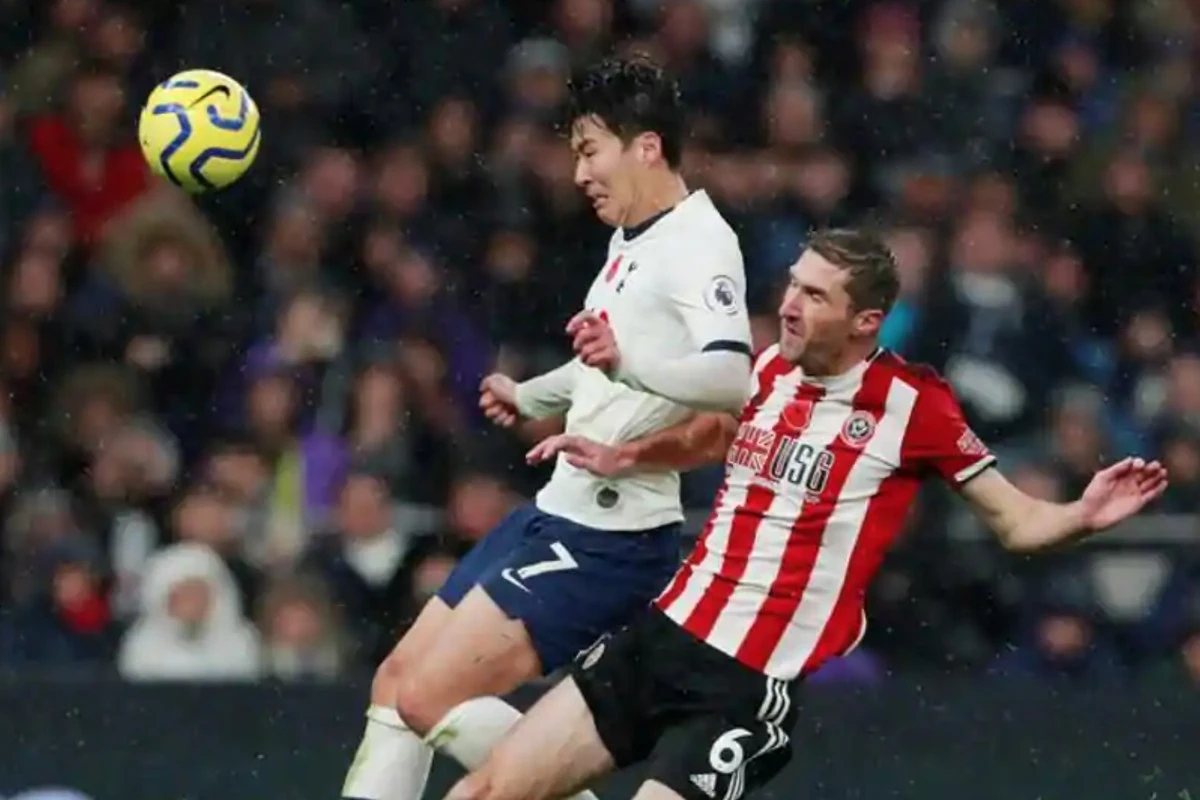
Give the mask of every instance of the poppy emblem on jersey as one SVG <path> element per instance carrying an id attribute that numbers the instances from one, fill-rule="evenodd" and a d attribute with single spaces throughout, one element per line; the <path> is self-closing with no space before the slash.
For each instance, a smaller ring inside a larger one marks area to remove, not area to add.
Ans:
<path id="1" fill-rule="evenodd" d="M 781 413 L 781 421 L 788 431 L 798 433 L 804 431 L 808 426 L 811 420 L 813 409 L 813 402 L 809 400 L 798 400 L 786 405 Z"/>
<path id="2" fill-rule="evenodd" d="M 728 276 L 720 275 L 714 277 L 706 289 L 704 299 L 706 306 L 712 311 L 729 315 L 735 315 L 738 310 L 738 293 L 736 283 Z"/>
<path id="3" fill-rule="evenodd" d="M 611 283 L 615 278 L 618 272 L 624 256 L 618 255 L 611 263 L 606 271 L 604 279 L 606 283 Z"/>
<path id="4" fill-rule="evenodd" d="M 853 412 L 843 425 L 841 433 L 841 438 L 852 447 L 860 447 L 866 444 L 875 433 L 876 421 L 870 413 L 863 411 Z"/>

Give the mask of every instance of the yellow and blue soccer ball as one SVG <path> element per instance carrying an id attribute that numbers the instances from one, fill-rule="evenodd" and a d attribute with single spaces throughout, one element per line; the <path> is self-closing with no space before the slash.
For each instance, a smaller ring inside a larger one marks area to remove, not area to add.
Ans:
<path id="1" fill-rule="evenodd" d="M 223 188 L 242 177 L 255 160 L 261 140 L 260 113 L 248 92 L 237 81 L 217 71 L 196 69 L 178 73 L 156 87 L 150 95 L 141 113 L 138 128 L 141 149 L 152 171 L 186 191 L 197 193 Z"/>

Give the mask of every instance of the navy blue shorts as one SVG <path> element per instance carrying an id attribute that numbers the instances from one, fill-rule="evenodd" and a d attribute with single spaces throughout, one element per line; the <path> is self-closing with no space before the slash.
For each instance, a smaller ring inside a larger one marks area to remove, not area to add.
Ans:
<path id="1" fill-rule="evenodd" d="M 541 511 L 531 503 L 510 513 L 464 557 L 440 589 L 437 596 L 454 608 L 473 587 L 480 585 L 510 618 L 521 620 L 529 633 L 546 674 L 566 664 L 604 634 L 622 627 L 658 596 L 680 564 L 680 524 L 635 532 L 618 532 L 593 529 Z"/>

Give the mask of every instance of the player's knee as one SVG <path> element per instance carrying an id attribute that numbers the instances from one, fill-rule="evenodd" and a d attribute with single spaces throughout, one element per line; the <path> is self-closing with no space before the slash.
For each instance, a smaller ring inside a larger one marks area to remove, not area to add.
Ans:
<path id="1" fill-rule="evenodd" d="M 450 709 L 445 702 L 437 686 L 428 679 L 424 679 L 413 670 L 405 670 L 393 688 L 391 702 L 410 729 L 423 736 L 433 730 Z"/>
<path id="2" fill-rule="evenodd" d="M 395 706 L 397 696 L 404 672 L 404 666 L 400 657 L 393 652 L 376 668 L 371 685 L 371 702 L 378 705 Z"/>

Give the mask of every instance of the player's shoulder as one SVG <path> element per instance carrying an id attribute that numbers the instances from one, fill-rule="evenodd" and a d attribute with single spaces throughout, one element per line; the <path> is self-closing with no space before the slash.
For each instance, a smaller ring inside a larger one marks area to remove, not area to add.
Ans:
<path id="1" fill-rule="evenodd" d="M 882 349 L 875 362 L 878 368 L 885 370 L 893 377 L 904 382 L 917 392 L 918 396 L 954 396 L 953 389 L 947 380 L 933 367 L 927 364 L 910 362 L 892 351 Z"/>
<path id="2" fill-rule="evenodd" d="M 738 245 L 738 238 L 736 232 L 713 202 L 706 192 L 699 190 L 691 197 L 687 211 L 689 216 L 687 221 L 698 229 L 697 232 L 710 238 Z"/>
<path id="3" fill-rule="evenodd" d="M 719 251 L 737 260 L 740 266 L 742 259 L 741 246 L 738 234 L 705 193 L 703 203 L 699 205 L 696 215 L 696 226 L 699 234 L 696 240 L 697 244 L 712 248 L 719 248 Z"/>
<path id="4" fill-rule="evenodd" d="M 664 241 L 663 245 L 679 256 L 694 260 L 696 256 L 704 256 L 708 261 L 715 258 L 735 263 L 736 269 L 741 270 L 742 259 L 740 243 L 736 233 L 705 192 L 697 191 L 676 209 L 678 216 L 673 222 L 669 244 Z"/>

